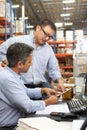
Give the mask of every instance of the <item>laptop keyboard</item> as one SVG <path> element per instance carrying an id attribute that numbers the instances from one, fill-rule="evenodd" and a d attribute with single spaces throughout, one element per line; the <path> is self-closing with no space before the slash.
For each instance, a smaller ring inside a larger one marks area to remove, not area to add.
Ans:
<path id="1" fill-rule="evenodd" d="M 87 108 L 84 104 L 82 100 L 78 99 L 73 99 L 69 101 L 67 101 L 67 104 L 71 113 L 79 113 L 77 114 L 83 113 L 87 111 Z"/>

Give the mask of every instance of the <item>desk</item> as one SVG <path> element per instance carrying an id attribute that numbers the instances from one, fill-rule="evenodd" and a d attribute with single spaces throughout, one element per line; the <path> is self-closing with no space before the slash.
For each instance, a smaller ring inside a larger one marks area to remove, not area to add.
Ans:
<path id="1" fill-rule="evenodd" d="M 34 118 L 36 120 L 34 117 L 47 117 L 55 120 L 52 116 L 51 118 L 50 112 L 56 111 L 57 112 L 67 112 L 65 113 L 69 112 L 69 108 L 67 111 L 67 107 L 69 106 L 66 106 L 65 102 L 60 101 L 57 105 L 53 105 L 47 106 L 45 110 L 43 111 L 39 111 L 35 113 L 29 114 L 28 118 L 29 117 L 30 118 Z M 81 123 L 77 122 L 77 123 L 75 121 L 74 122 L 74 123 L 75 124 L 73 128 L 73 121 L 65 121 L 59 120 L 59 118 L 57 118 L 58 120 L 57 121 L 58 125 L 62 127 L 62 129 L 60 128 L 57 129 L 60 130 L 81 130 L 76 128 L 77 125 L 75 125 L 78 123 L 79 124 L 81 125 Z M 44 126 L 49 124 L 50 126 L 50 122 L 46 122 L 46 121 L 41 124 L 41 120 L 39 121 L 43 128 Z M 80 119 L 84 119 L 85 117 L 86 116 L 82 116 L 81 118 L 80 116 Z M 23 129 L 17 128 L 17 130 L 21 130 Z M 44 129 L 47 130 L 49 129 Z M 42 130 L 41 128 L 40 130 Z M 78 126 L 79 128 L 79 125 Z"/>
<path id="2" fill-rule="evenodd" d="M 33 117 L 48 117 L 52 119 L 56 120 L 61 123 L 60 124 L 60 125 L 65 124 L 67 124 L 65 125 L 69 127 L 70 128 L 66 130 L 78 130 L 73 127 L 73 121 L 69 122 L 71 121 L 61 121 L 60 118 L 56 118 L 56 116 L 53 117 L 51 116 L 50 115 L 51 112 L 60 112 L 69 113 L 69 111 L 68 107 L 65 102 L 65 101 L 60 100 L 58 104 L 59 105 L 53 105 L 47 106 L 45 110 L 36 112 L 36 114 L 30 116 Z M 87 114 L 85 113 L 79 116 L 79 120 L 84 120 L 87 116 Z M 78 123 L 78 128 L 80 123 L 81 124 L 82 121 L 79 123 L 80 122 L 76 122 Z M 76 126 L 75 122 L 76 124 L 75 120 L 74 123 L 75 125 L 74 126 Z"/>

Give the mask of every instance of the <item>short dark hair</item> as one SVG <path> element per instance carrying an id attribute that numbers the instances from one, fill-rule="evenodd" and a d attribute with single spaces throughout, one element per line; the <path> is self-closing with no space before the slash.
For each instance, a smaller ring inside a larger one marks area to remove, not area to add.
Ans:
<path id="1" fill-rule="evenodd" d="M 19 43 L 17 42 L 13 44 L 8 48 L 7 53 L 8 66 L 11 67 L 15 67 L 17 65 L 18 61 L 22 61 L 22 62 L 24 65 L 26 61 L 28 56 L 32 53 L 33 49 L 33 48 L 28 45 L 24 43 Z"/>
<path id="2" fill-rule="evenodd" d="M 43 19 L 45 20 L 42 20 L 36 24 L 44 27 L 48 25 L 56 32 L 56 27 L 54 23 L 50 20 L 48 19 Z"/>

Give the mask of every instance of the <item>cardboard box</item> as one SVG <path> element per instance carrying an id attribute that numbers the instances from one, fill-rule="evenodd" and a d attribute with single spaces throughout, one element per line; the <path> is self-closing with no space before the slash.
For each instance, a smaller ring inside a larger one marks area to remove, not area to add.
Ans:
<path id="1" fill-rule="evenodd" d="M 5 4 L 5 0 L 1 0 L 0 3 L 0 9 L 1 7 L 0 13 L 0 17 L 5 17 L 5 12 L 6 14 L 6 20 L 10 21 L 10 3 L 6 2 Z M 6 6 L 6 7 L 5 8 L 5 6 Z"/>
<path id="2" fill-rule="evenodd" d="M 73 98 L 73 88 L 67 92 L 66 93 L 62 95 L 62 99 L 65 100 L 69 100 Z"/>
<path id="3" fill-rule="evenodd" d="M 64 84 L 67 91 L 69 89 L 71 90 L 68 91 L 62 95 L 62 99 L 65 100 L 69 100 L 73 98 L 73 88 L 74 84 Z M 70 89 L 70 88 L 71 88 L 71 89 Z"/>

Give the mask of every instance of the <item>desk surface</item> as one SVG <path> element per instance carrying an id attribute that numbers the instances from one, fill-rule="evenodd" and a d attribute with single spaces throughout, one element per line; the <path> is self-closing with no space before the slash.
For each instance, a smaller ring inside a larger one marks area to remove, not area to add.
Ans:
<path id="1" fill-rule="evenodd" d="M 47 117 L 52 119 L 55 120 L 57 119 L 57 121 L 61 127 L 65 126 L 64 129 L 61 130 L 80 130 L 80 128 L 85 118 L 86 116 L 87 118 L 87 115 L 85 114 L 80 116 L 78 120 L 70 121 L 63 121 L 58 119 L 60 118 L 56 118 L 52 117 L 49 113 L 48 114 L 43 112 L 47 110 L 49 112 L 52 112 L 56 110 L 58 112 L 66 112 L 67 114 L 67 111 L 65 107 L 65 103 L 64 105 L 65 102 L 61 101 L 56 105 L 53 105 L 47 106 L 45 110 L 43 111 L 37 112 L 39 113 L 34 113 L 30 114 L 27 116 L 28 118 L 35 117 Z M 25 130 L 23 129 L 22 129 L 19 127 L 15 130 Z M 44 121 L 41 125 L 45 126 L 43 125 L 45 125 Z M 46 123 L 50 125 L 50 123 L 48 122 Z M 60 109 L 63 110 L 65 111 L 60 111 Z M 57 129 L 60 130 L 62 129 Z"/>
<path id="2" fill-rule="evenodd" d="M 81 126 L 81 122 L 83 122 L 84 120 L 87 116 L 87 114 L 86 113 L 79 115 L 79 119 L 77 120 L 82 121 L 80 122 L 76 122 L 74 119 L 74 124 L 73 121 L 63 121 L 59 119 L 61 118 L 57 117 L 54 117 L 50 116 L 50 114 L 49 113 L 54 111 L 61 112 L 66 112 L 67 114 L 68 111 L 65 107 L 65 103 L 64 105 L 65 101 L 59 100 L 61 101 L 57 104 L 59 105 L 51 105 L 47 107 L 44 111 L 37 112 L 36 114 L 32 114 L 28 116 L 31 117 L 48 117 L 52 119 L 57 120 L 59 122 L 60 120 L 61 123 L 59 124 L 63 124 L 62 123 L 67 125 L 69 129 L 66 130 L 79 130 L 80 125 Z M 78 123 L 78 127 L 77 125 L 78 129 L 75 129 L 75 127 L 76 123 Z M 48 114 L 44 112 L 48 111 L 49 112 Z M 65 111 L 62 111 L 63 110 Z"/>

